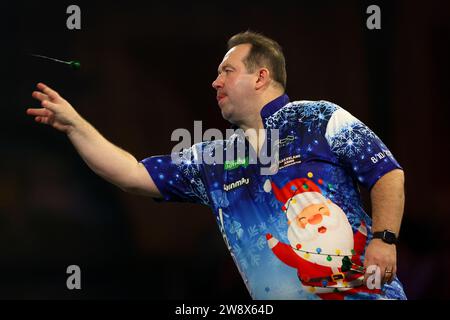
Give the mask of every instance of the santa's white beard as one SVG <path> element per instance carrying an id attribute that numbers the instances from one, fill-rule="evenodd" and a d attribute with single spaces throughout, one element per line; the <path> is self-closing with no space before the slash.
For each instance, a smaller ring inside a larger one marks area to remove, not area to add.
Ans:
<path id="1" fill-rule="evenodd" d="M 341 263 L 342 257 L 337 257 L 331 256 L 332 260 L 328 262 L 327 258 L 328 254 L 335 255 L 339 249 L 341 255 L 350 255 L 353 248 L 354 248 L 353 233 L 351 226 L 345 214 L 340 207 L 333 203 L 326 203 L 330 211 L 330 216 L 323 216 L 321 223 L 314 225 L 308 223 L 304 230 L 295 223 L 291 223 L 288 229 L 288 238 L 292 247 L 297 249 L 297 244 L 301 244 L 301 251 L 295 250 L 300 257 L 304 257 L 306 251 L 316 253 L 317 248 L 320 248 L 322 254 L 310 254 L 308 260 L 323 265 L 334 267 L 341 267 Z M 319 233 L 319 227 L 326 227 L 326 233 Z"/>

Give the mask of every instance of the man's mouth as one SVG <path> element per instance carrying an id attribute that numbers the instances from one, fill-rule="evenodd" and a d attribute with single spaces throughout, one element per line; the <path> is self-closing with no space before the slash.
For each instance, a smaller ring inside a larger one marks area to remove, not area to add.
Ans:
<path id="1" fill-rule="evenodd" d="M 318 232 L 323 234 L 324 233 L 327 231 L 327 228 L 323 226 L 322 226 L 318 228 Z"/>
<path id="2" fill-rule="evenodd" d="M 217 97 L 216 97 L 218 102 L 220 102 L 224 97 L 225 99 L 226 95 L 220 94 L 221 95 L 217 95 Z"/>

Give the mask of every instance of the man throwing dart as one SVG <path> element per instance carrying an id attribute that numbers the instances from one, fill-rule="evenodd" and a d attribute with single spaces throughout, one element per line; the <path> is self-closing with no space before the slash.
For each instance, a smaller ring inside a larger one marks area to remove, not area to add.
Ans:
<path id="1" fill-rule="evenodd" d="M 210 206 L 220 231 L 252 298 L 257 299 L 407 299 L 396 273 L 397 263 L 396 245 L 404 209 L 404 176 L 402 168 L 387 147 L 371 129 L 343 108 L 329 101 L 291 100 L 286 93 L 286 69 L 285 58 L 280 45 L 275 41 L 260 34 L 248 31 L 234 35 L 229 39 L 227 52 L 218 66 L 217 77 L 212 83 L 222 117 L 238 129 L 227 139 L 200 142 L 173 154 L 149 157 L 139 161 L 133 155 L 109 142 L 62 97 L 54 90 L 40 82 L 32 96 L 41 102 L 41 108 L 31 108 L 26 111 L 39 123 L 47 124 L 66 134 L 82 158 L 95 173 L 125 191 L 148 196 L 164 201 L 190 202 Z M 221 163 L 202 161 L 218 150 L 228 157 L 227 150 L 234 150 L 240 141 L 244 141 L 244 156 L 233 152 L 233 158 Z M 366 213 L 361 202 L 359 186 L 370 190 L 371 216 Z M 277 155 L 267 171 L 262 159 L 268 145 L 273 147 L 270 153 Z M 376 267 L 378 279 L 377 287 L 367 286 L 371 268 Z M 257 161 L 247 161 L 247 155 L 257 153 Z M 252 131 L 258 134 L 246 136 L 241 131 Z"/>

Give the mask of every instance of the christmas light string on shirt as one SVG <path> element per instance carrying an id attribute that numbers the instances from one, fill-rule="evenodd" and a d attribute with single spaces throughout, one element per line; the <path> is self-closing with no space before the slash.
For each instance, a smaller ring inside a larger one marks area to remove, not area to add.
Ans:
<path id="1" fill-rule="evenodd" d="M 351 254 L 341 254 L 338 248 L 336 254 L 322 253 L 322 248 L 316 248 L 316 252 L 311 251 L 303 250 L 299 248 L 300 244 L 298 244 L 297 247 L 290 246 L 293 250 L 305 253 L 304 258 L 309 259 L 308 255 L 313 254 L 321 256 L 327 256 L 327 261 L 332 261 L 332 257 L 343 257 L 342 262 L 342 266 L 341 268 L 343 272 L 351 270 L 358 272 L 365 273 L 365 268 L 354 263 L 353 263 L 349 257 L 360 256 L 356 254 L 354 249 L 351 250 Z M 299 193 L 301 192 L 296 188 L 293 192 L 292 196 L 288 200 L 287 207 L 283 205 L 282 209 L 285 214 L 287 214 L 291 201 L 295 199 L 292 198 Z M 303 184 L 302 186 L 305 190 L 309 188 L 307 184 Z M 308 172 L 308 177 L 312 179 L 313 175 L 311 172 Z M 318 183 L 322 185 L 324 180 L 320 179 L 319 178 Z M 328 189 L 333 190 L 331 184 L 328 184 Z"/>

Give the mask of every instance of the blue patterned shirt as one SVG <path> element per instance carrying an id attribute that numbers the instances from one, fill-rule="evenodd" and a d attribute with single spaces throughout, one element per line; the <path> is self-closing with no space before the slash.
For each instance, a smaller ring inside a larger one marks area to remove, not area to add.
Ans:
<path id="1" fill-rule="evenodd" d="M 270 175 L 260 174 L 263 164 L 249 156 L 250 145 L 246 147 L 246 157 L 223 163 L 204 164 L 198 155 L 213 155 L 216 150 L 231 150 L 243 136 L 236 134 L 225 140 L 198 143 L 180 152 L 181 162 L 176 164 L 169 155 L 148 157 L 142 161 L 162 195 L 164 201 L 178 201 L 204 204 L 211 208 L 226 244 L 252 297 L 258 299 L 406 299 L 402 286 L 397 277 L 390 285 L 383 285 L 381 290 L 369 290 L 362 282 L 363 273 L 364 249 L 372 238 L 371 219 L 364 211 L 359 193 L 358 184 L 371 189 L 378 179 L 390 171 L 401 167 L 381 140 L 364 124 L 342 108 L 328 101 L 301 101 L 289 102 L 288 95 L 282 95 L 262 108 L 261 115 L 265 129 L 279 129 L 277 173 Z M 316 209 L 328 211 L 328 215 L 310 211 Z M 312 222 L 302 225 L 299 220 Z M 271 142 L 269 134 L 266 142 Z"/>

